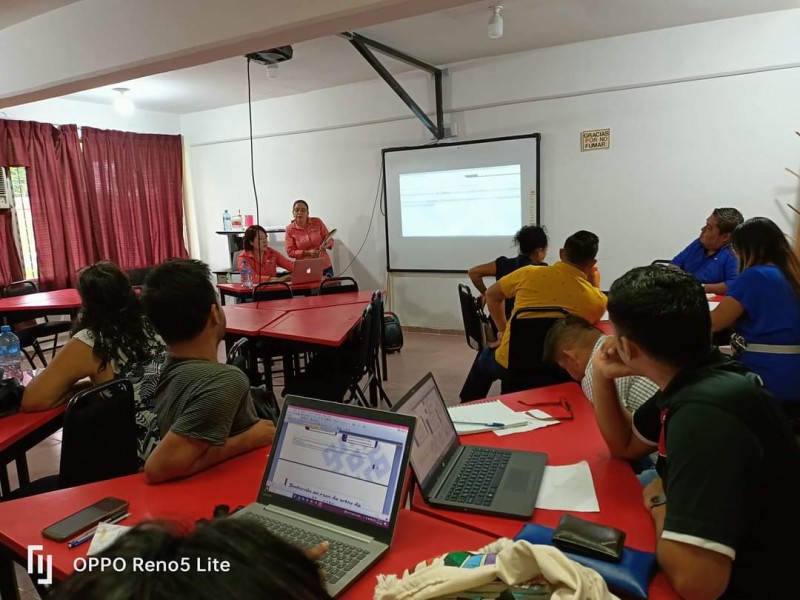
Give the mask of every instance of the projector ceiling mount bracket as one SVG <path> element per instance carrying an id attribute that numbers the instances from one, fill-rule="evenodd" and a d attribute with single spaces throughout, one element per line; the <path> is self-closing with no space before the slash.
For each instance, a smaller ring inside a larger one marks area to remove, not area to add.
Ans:
<path id="1" fill-rule="evenodd" d="M 348 40 L 353 46 L 431 133 L 437 141 L 445 138 L 442 97 L 442 70 L 381 43 L 353 32 L 344 32 L 339 35 Z M 436 124 L 413 99 L 398 81 L 378 59 L 372 51 L 372 49 L 432 75 L 434 79 L 434 84 L 436 111 Z"/>

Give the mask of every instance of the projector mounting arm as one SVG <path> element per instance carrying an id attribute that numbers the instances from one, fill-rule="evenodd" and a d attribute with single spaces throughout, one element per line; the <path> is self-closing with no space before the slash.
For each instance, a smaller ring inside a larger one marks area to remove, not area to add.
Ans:
<path id="1" fill-rule="evenodd" d="M 338 35 L 348 40 L 378 74 L 392 89 L 437 140 L 442 140 L 445 136 L 443 116 L 442 91 L 442 70 L 410 56 L 402 52 L 353 32 L 345 32 Z M 431 120 L 425 112 L 411 97 L 397 80 L 376 57 L 372 50 L 377 51 L 433 75 L 434 81 L 436 112 L 436 124 Z"/>

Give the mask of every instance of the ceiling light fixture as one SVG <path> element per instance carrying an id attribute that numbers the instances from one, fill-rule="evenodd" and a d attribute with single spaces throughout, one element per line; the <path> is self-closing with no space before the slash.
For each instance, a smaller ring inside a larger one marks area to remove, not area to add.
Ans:
<path id="1" fill-rule="evenodd" d="M 124 115 L 128 115 L 134 112 L 135 108 L 134 104 L 130 98 L 126 97 L 125 94 L 130 91 L 129 88 L 119 87 L 112 90 L 120 95 L 114 97 L 113 106 L 118 113 Z"/>
<path id="2" fill-rule="evenodd" d="M 500 13 L 503 7 L 499 5 L 489 7 L 492 13 L 488 23 L 488 37 L 492 39 L 497 39 L 503 37 L 503 28 L 504 22 Z"/>

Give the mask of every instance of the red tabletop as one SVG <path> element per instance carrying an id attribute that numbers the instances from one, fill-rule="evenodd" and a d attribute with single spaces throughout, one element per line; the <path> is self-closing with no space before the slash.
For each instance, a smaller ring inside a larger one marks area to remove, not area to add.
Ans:
<path id="1" fill-rule="evenodd" d="M 256 310 L 245 308 L 256 304 L 252 303 L 239 305 L 223 306 L 226 319 L 226 333 L 238 334 L 248 336 L 255 336 L 264 327 L 286 314 L 286 311 L 263 308 Z"/>
<path id="2" fill-rule="evenodd" d="M 563 514 L 572 514 L 581 518 L 618 528 L 626 532 L 626 546 L 652 552 L 655 548 L 655 534 L 652 520 L 643 504 L 641 487 L 631 468 L 626 462 L 611 458 L 596 423 L 593 409 L 576 383 L 568 383 L 499 397 L 506 405 L 518 411 L 530 409 L 519 402 L 547 402 L 566 398 L 573 408 L 574 420 L 537 430 L 500 437 L 490 433 L 462 436 L 462 443 L 505 448 L 538 451 L 548 453 L 548 465 L 573 464 L 585 459 L 589 464 L 600 508 L 600 513 L 583 513 L 537 509 L 530 521 L 554 528 Z M 514 537 L 521 529 L 524 523 L 518 520 L 477 514 L 451 511 L 432 507 L 425 502 L 419 489 L 415 486 L 411 509 L 495 537 Z M 651 597 L 676 598 L 661 573 L 654 582 L 656 589 L 665 589 L 665 594 Z"/>
<path id="3" fill-rule="evenodd" d="M 268 453 L 261 449 L 234 459 L 187 479 L 153 486 L 146 483 L 143 475 L 139 474 L 58 491 L 0 504 L 0 544 L 9 549 L 18 557 L 27 557 L 27 545 L 39 544 L 43 546 L 42 553 L 53 555 L 53 574 L 59 580 L 72 573 L 74 559 L 86 556 L 89 543 L 70 550 L 66 544 L 51 541 L 41 535 L 42 529 L 62 518 L 107 496 L 113 496 L 129 501 L 131 516 L 121 524 L 130 525 L 149 519 L 168 519 L 190 524 L 201 518 L 211 518 L 215 504 L 225 503 L 232 507 L 248 504 L 256 500 Z M 420 561 L 454 550 L 475 550 L 492 542 L 495 538 L 406 510 L 401 510 L 392 548 L 341 597 L 359 600 L 372 597 L 377 575 L 383 573 L 402 573 L 405 569 L 414 568 Z"/>
<path id="4" fill-rule="evenodd" d="M 339 598 L 354 600 L 365 600 L 373 597 L 377 574 L 394 574 L 400 576 L 407 570 L 412 570 L 421 562 L 448 552 L 462 550 L 475 551 L 493 542 L 496 538 L 460 527 L 407 510 L 401 510 L 392 546 L 386 554 L 349 588 Z"/>
<path id="5" fill-rule="evenodd" d="M 302 310 L 349 304 L 366 304 L 371 300 L 373 291 L 361 291 L 357 292 L 347 292 L 335 294 L 294 297 L 290 299 L 267 300 L 256 303 L 249 303 L 241 306 L 246 306 L 254 308 L 257 304 L 261 308 L 265 308 L 287 311 Z"/>
<path id="6" fill-rule="evenodd" d="M 345 340 L 348 334 L 359 321 L 365 308 L 363 304 L 345 304 L 290 312 L 265 327 L 259 332 L 262 337 L 285 339 L 311 344 L 330 346 L 340 346 Z"/>
<path id="7" fill-rule="evenodd" d="M 0 298 L 0 312 L 46 310 L 63 309 L 67 310 L 80 308 L 81 304 L 81 300 L 78 291 L 72 288 L 59 290 L 41 292 L 6 298 Z"/>
<path id="8" fill-rule="evenodd" d="M 46 424 L 60 417 L 66 409 L 66 405 L 63 404 L 55 408 L 45 411 L 24 413 L 20 412 L 6 417 L 0 418 L 0 453 L 4 450 L 21 439 L 35 431 Z"/>
<path id="9" fill-rule="evenodd" d="M 240 283 L 220 283 L 216 285 L 220 291 L 230 295 L 241 296 L 246 296 L 251 294 L 254 288 L 255 287 L 247 287 Z M 317 289 L 321 282 L 321 280 L 316 282 L 311 282 L 299 284 L 288 282 L 292 289 L 297 291 L 304 290 Z"/>
<path id="10" fill-rule="evenodd" d="M 44 548 L 42 553 L 53 555 L 53 575 L 60 580 L 73 571 L 73 559 L 86 556 L 89 543 L 69 550 L 66 544 L 48 540 L 41 535 L 41 529 L 107 496 L 112 496 L 129 501 L 131 516 L 120 524 L 129 525 L 152 519 L 169 519 L 191 524 L 201 518 L 211 518 L 216 504 L 227 504 L 233 508 L 255 501 L 266 464 L 268 450 L 263 448 L 233 459 L 187 479 L 156 485 L 147 485 L 143 473 L 57 491 L 12 501 L 0 503 L 0 543 L 19 557 L 26 557 L 28 544 L 41 544 Z"/>

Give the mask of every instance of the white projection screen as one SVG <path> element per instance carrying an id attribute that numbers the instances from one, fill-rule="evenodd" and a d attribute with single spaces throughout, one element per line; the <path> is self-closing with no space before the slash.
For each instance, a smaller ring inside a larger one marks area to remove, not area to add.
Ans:
<path id="1" fill-rule="evenodd" d="M 539 224 L 539 134 L 423 146 L 383 149 L 383 158 L 388 271 L 463 272 L 473 265 L 493 261 L 498 255 L 513 254 L 510 241 L 522 225 Z"/>

